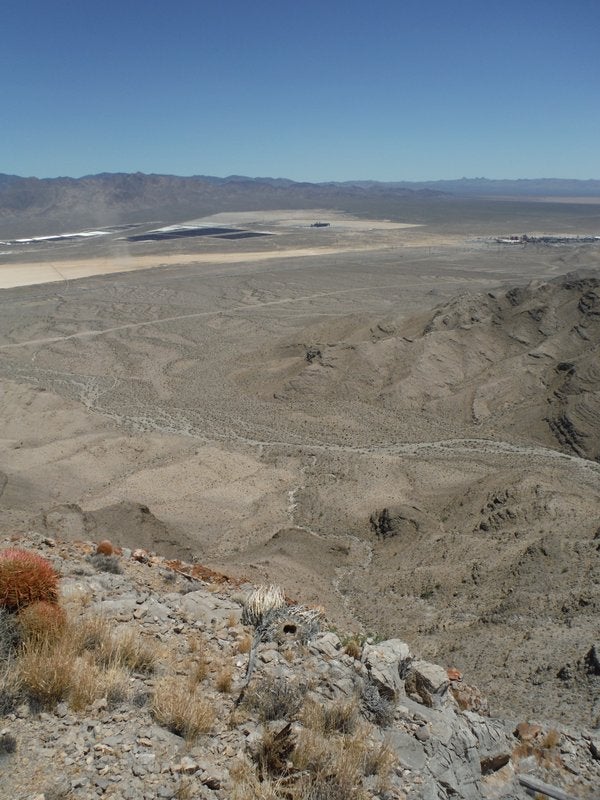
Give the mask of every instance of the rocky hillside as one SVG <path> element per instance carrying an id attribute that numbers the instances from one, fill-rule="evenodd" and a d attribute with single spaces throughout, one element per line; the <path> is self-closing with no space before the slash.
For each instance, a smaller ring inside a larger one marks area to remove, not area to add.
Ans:
<path id="1" fill-rule="evenodd" d="M 600 280 L 596 274 L 573 273 L 552 280 L 480 294 L 464 294 L 412 320 L 378 319 L 349 319 L 307 331 L 308 340 L 301 343 L 281 342 L 272 354 L 262 354 L 263 368 L 252 365 L 256 377 L 242 376 L 258 393 L 299 406 L 318 398 L 366 405 L 397 413 L 402 418 L 418 416 L 420 421 L 445 419 L 464 434 L 539 443 L 590 459 L 600 460 Z"/>
<path id="2" fill-rule="evenodd" d="M 422 660 L 400 639 L 362 641 L 329 629 L 324 611 L 295 605 L 276 590 L 260 591 L 194 564 L 168 560 L 144 551 L 118 550 L 109 543 L 65 542 L 33 533 L 0 543 L 0 565 L 5 547 L 21 547 L 48 558 L 60 576 L 61 626 L 36 627 L 25 610 L 0 612 L 0 765 L 2 796 L 16 800 L 51 800 L 99 797 L 141 800 L 147 798 L 313 800 L 428 798 L 526 798 L 528 789 L 549 797 L 593 798 L 600 780 L 600 730 L 553 729 L 540 719 L 522 719 L 516 707 L 513 720 L 490 719 L 485 698 L 450 664 L 436 665 Z M 600 648 L 599 644 L 588 652 L 587 669 L 599 681 Z"/>

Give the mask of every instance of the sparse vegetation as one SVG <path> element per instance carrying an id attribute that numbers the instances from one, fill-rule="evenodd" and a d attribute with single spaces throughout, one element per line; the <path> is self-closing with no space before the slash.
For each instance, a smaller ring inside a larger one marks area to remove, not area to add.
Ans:
<path id="1" fill-rule="evenodd" d="M 25 643 L 16 665 L 17 674 L 24 692 L 29 700 L 43 708 L 50 708 L 58 702 L 66 698 L 73 684 L 73 677 L 75 662 L 75 653 L 73 647 L 69 645 L 68 640 L 47 638 L 39 640 L 32 640 Z"/>
<path id="2" fill-rule="evenodd" d="M 163 678 L 156 686 L 152 700 L 152 713 L 157 722 L 177 734 L 190 741 L 195 739 L 198 735 L 209 732 L 213 727 L 216 717 L 216 711 L 206 698 L 200 696 L 197 691 L 190 692 L 190 687 L 187 681 L 172 677 Z"/>
<path id="3" fill-rule="evenodd" d="M 0 736 L 0 756 L 7 754 L 11 754 L 15 752 L 17 748 L 17 741 L 15 737 L 9 733 L 5 733 Z"/>
<path id="4" fill-rule="evenodd" d="M 292 720 L 299 712 L 306 692 L 305 688 L 291 683 L 282 678 L 269 677 L 261 679 L 248 687 L 243 702 L 244 706 L 256 712 L 262 722 L 279 719 Z"/>
<path id="5" fill-rule="evenodd" d="M 0 608 L 0 664 L 14 655 L 22 638 L 22 630 L 17 621 L 16 615 L 3 608 Z"/>
<path id="6" fill-rule="evenodd" d="M 17 619 L 24 639 L 31 640 L 55 639 L 60 637 L 66 625 L 66 615 L 64 610 L 57 604 L 44 601 L 37 601 L 27 606 L 19 612 Z"/>
<path id="7" fill-rule="evenodd" d="M 105 572 L 115 574 L 122 574 L 123 570 L 117 556 L 110 554 L 106 554 L 102 552 L 97 552 L 97 553 L 88 557 L 89 562 L 95 567 L 97 571 Z"/>
<path id="8" fill-rule="evenodd" d="M 223 693 L 227 693 L 231 692 L 233 681 L 233 671 L 231 667 L 225 664 L 218 674 L 216 680 L 216 687 L 219 692 Z"/>
<path id="9" fill-rule="evenodd" d="M 249 653 L 252 645 L 252 638 L 249 633 L 245 633 L 239 641 L 237 645 L 237 649 L 238 653 L 243 654 Z"/>
<path id="10" fill-rule="evenodd" d="M 324 705 L 313 700 L 309 700 L 305 704 L 302 711 L 301 720 L 306 727 L 323 735 L 334 733 L 350 734 L 355 730 L 358 722 L 358 707 L 356 701 L 338 701 L 328 705 Z"/>

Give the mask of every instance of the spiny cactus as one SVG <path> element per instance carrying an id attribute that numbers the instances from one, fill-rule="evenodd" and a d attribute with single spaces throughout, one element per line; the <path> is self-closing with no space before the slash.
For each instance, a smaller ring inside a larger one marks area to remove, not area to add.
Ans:
<path id="1" fill-rule="evenodd" d="M 281 588 L 275 585 L 267 586 L 262 585 L 255 589 L 248 597 L 244 605 L 241 620 L 243 624 L 257 627 L 268 612 L 285 606 L 285 599 Z"/>
<path id="2" fill-rule="evenodd" d="M 64 629 L 66 622 L 66 616 L 64 610 L 58 605 L 44 601 L 36 601 L 23 608 L 17 615 L 18 622 L 26 638 L 38 640 L 57 637 Z"/>
<path id="3" fill-rule="evenodd" d="M 18 610 L 36 601 L 41 600 L 51 603 L 56 601 L 58 597 L 58 576 L 49 561 L 34 553 L 18 548 L 8 548 L 0 551 L 0 605 L 10 610 Z"/>

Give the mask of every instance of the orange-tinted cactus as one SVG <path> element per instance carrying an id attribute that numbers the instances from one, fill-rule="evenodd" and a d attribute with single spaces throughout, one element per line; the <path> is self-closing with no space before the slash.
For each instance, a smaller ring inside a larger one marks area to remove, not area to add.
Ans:
<path id="1" fill-rule="evenodd" d="M 96 553 L 108 556 L 113 555 L 115 549 L 110 541 L 111 540 L 102 540 L 97 546 Z"/>
<path id="2" fill-rule="evenodd" d="M 50 603 L 56 602 L 58 595 L 58 575 L 48 560 L 34 553 L 18 548 L 8 548 L 0 551 L 0 605 L 10 610 L 18 610 L 36 601 L 44 601 Z"/>
<path id="3" fill-rule="evenodd" d="M 36 601 L 27 606 L 20 611 L 17 618 L 22 629 L 27 638 L 36 640 L 55 637 L 59 635 L 65 626 L 66 622 L 66 615 L 63 609 L 56 604 L 44 601 Z"/>

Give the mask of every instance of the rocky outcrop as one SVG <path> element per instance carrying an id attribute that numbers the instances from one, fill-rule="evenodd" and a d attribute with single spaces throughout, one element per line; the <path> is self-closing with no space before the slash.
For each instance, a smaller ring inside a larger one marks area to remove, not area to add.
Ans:
<path id="1" fill-rule="evenodd" d="M 370 519 L 371 528 L 382 541 L 394 537 L 412 536 L 420 534 L 427 534 L 441 530 L 440 524 L 421 509 L 407 504 L 397 504 L 372 512 Z"/>
<path id="2" fill-rule="evenodd" d="M 112 563 L 111 572 L 99 571 L 93 543 L 67 543 L 31 533 L 18 544 L 43 553 L 61 573 L 62 604 L 75 616 L 100 616 L 117 630 L 132 631 L 155 651 L 155 672 L 133 671 L 120 696 L 104 695 L 77 711 L 65 699 L 41 712 L 25 699 L 13 708 L 4 701 L 0 723 L 0 759 L 4 796 L 22 800 L 67 796 L 75 800 L 99 796 L 129 800 L 187 797 L 196 800 L 257 797 L 270 786 L 274 797 L 291 797 L 275 787 L 302 786 L 316 778 L 309 763 L 299 767 L 298 751 L 313 746 L 312 758 L 325 747 L 342 748 L 347 741 L 367 759 L 353 778 L 357 798 L 430 800 L 528 797 L 521 778 L 582 798 L 593 797 L 600 778 L 600 738 L 596 732 L 550 730 L 544 723 L 519 725 L 477 713 L 482 697 L 463 682 L 461 673 L 417 658 L 403 640 L 368 641 L 351 649 L 326 623 L 320 611 L 278 603 L 268 609 L 253 596 L 251 613 L 242 613 L 252 586 L 234 585 L 207 570 L 200 581 L 192 576 L 195 567 L 139 551 L 103 556 Z M 162 680 L 189 681 L 192 665 L 204 664 L 201 683 L 203 698 L 216 714 L 208 731 L 187 742 L 157 719 L 152 700 Z M 332 760 L 323 779 L 331 791 L 341 779 Z M 310 620 L 301 637 L 282 627 Z M 597 668 L 597 645 L 593 646 L 586 662 L 590 671 Z M 246 680 L 250 656 L 255 663 L 249 684 Z M 244 642 L 254 640 L 250 655 Z"/>

